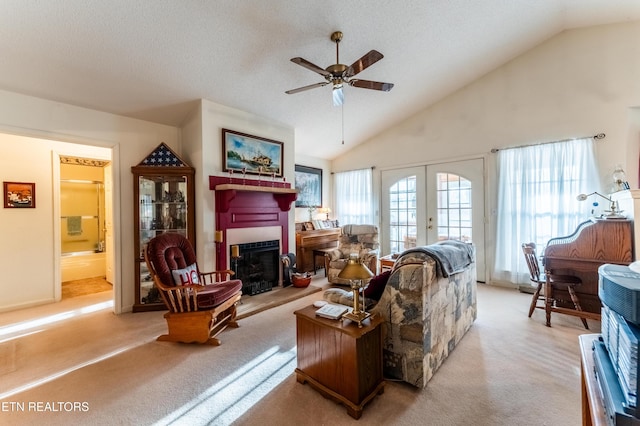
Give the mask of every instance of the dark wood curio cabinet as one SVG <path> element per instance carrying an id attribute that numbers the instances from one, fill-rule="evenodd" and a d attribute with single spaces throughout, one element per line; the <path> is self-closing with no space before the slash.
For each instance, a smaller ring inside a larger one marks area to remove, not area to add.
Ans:
<path id="1" fill-rule="evenodd" d="M 187 237 L 195 248 L 195 217 L 194 200 L 195 196 L 194 183 L 195 170 L 179 158 L 172 150 L 162 143 L 140 163 L 132 168 L 134 179 L 134 235 L 135 273 L 135 297 L 133 312 L 167 309 L 164 304 L 149 274 L 143 254 L 146 243 L 159 234 L 171 232 L 179 233 Z"/>

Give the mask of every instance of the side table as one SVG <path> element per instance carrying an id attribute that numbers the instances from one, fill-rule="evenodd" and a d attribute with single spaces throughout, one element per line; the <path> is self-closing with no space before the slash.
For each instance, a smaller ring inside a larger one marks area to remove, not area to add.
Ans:
<path id="1" fill-rule="evenodd" d="M 380 264 L 380 271 L 382 272 L 393 269 L 393 267 L 397 258 L 398 258 L 398 254 L 391 254 L 382 257 L 381 256 L 379 260 Z"/>
<path id="2" fill-rule="evenodd" d="M 364 321 L 362 329 L 350 320 L 331 320 L 315 316 L 316 307 L 309 306 L 294 312 L 296 316 L 297 351 L 297 364 L 296 373 L 298 382 L 303 384 L 307 382 L 325 397 L 345 406 L 349 415 L 356 419 L 360 418 L 364 406 L 376 396 L 384 392 L 384 385 L 382 365 L 382 337 L 381 330 L 382 318 L 376 315 Z"/>

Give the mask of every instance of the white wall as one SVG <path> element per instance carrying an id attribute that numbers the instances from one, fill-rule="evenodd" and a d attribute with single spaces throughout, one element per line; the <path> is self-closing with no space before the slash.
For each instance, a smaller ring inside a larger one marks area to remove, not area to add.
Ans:
<path id="1" fill-rule="evenodd" d="M 489 211 L 494 212 L 496 183 L 495 154 L 489 154 L 490 149 L 606 133 L 606 138 L 597 144 L 598 172 L 603 184 L 607 184 L 614 166 L 622 164 L 632 188 L 638 188 L 638 149 L 637 109 L 632 108 L 640 104 L 640 22 L 634 22 L 581 29 L 564 32 L 495 70 L 429 108 L 389 129 L 333 161 L 334 172 L 375 165 L 378 175 L 382 169 L 411 164 L 428 164 L 461 157 L 487 156 Z M 488 267 L 492 267 L 494 251 L 495 215 L 491 215 L 487 232 Z"/>
<path id="2" fill-rule="evenodd" d="M 134 300 L 134 253 L 131 235 L 133 228 L 133 179 L 130 169 L 162 142 L 179 152 L 179 132 L 177 128 L 150 123 L 4 91 L 0 91 L 0 133 L 5 133 L 0 138 L 0 181 L 36 182 L 36 209 L 22 210 L 0 209 L 0 238 L 3 243 L 0 249 L 0 268 L 5 271 L 17 271 L 5 275 L 5 279 L 0 280 L 0 312 L 55 300 L 54 282 L 60 267 L 54 263 L 53 171 L 52 152 L 59 151 L 80 156 L 91 156 L 92 150 L 79 144 L 113 149 L 114 191 L 114 226 L 116 265 L 116 273 L 114 285 L 116 312 L 130 311 Z M 69 142 L 61 145 L 55 142 Z"/>
<path id="3" fill-rule="evenodd" d="M 209 176 L 228 176 L 223 170 L 222 151 L 222 129 L 224 128 L 283 142 L 283 172 L 287 182 L 294 183 L 294 157 L 295 147 L 294 128 L 242 111 L 228 107 L 203 99 L 200 104 L 200 110 L 192 115 L 184 126 L 185 131 L 183 135 L 185 160 L 191 161 L 191 165 L 196 168 L 196 227 L 197 231 L 196 242 L 199 267 L 204 270 L 214 270 L 216 254 L 214 239 L 215 229 L 215 207 L 214 192 L 209 189 Z M 289 250 L 295 250 L 295 234 L 293 233 L 294 215 L 289 214 Z M 257 176 L 247 175 L 247 179 L 258 179 Z"/>

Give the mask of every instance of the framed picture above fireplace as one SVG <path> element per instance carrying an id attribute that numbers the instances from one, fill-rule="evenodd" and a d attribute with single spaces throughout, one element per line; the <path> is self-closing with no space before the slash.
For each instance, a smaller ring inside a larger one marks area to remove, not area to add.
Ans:
<path id="1" fill-rule="evenodd" d="M 322 169 L 299 165 L 295 165 L 295 189 L 298 190 L 298 197 L 295 203 L 295 207 L 299 207 L 318 208 L 322 206 Z"/>
<path id="2" fill-rule="evenodd" d="M 283 143 L 281 142 L 247 134 L 227 129 L 222 129 L 223 163 L 223 171 L 231 173 L 236 172 L 260 175 L 268 177 L 283 177 Z"/>

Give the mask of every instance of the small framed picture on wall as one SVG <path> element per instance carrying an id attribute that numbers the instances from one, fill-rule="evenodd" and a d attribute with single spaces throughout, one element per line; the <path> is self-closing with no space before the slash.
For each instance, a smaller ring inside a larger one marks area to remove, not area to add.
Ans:
<path id="1" fill-rule="evenodd" d="M 298 191 L 298 196 L 295 203 L 295 207 L 313 207 L 317 208 L 322 206 L 322 169 L 299 165 L 295 165 L 295 187 Z"/>
<path id="2" fill-rule="evenodd" d="M 35 183 L 19 182 L 3 182 L 4 206 L 6 208 L 35 208 L 35 204 L 36 200 L 35 195 Z"/>

